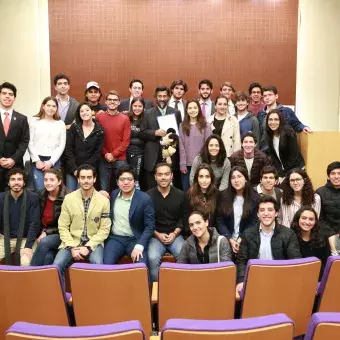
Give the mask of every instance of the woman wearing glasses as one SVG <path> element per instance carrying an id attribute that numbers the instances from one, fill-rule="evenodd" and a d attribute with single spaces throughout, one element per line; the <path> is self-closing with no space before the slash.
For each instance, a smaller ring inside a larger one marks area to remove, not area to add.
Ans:
<path id="1" fill-rule="evenodd" d="M 283 190 L 283 194 L 281 202 L 281 206 L 278 217 L 279 223 L 287 227 L 290 227 L 294 217 L 295 213 L 303 206 L 311 206 L 316 212 L 319 218 L 321 207 L 321 200 L 319 195 L 314 192 L 313 186 L 310 179 L 308 175 L 303 169 L 295 168 L 290 171 L 285 179 L 282 184 Z"/>

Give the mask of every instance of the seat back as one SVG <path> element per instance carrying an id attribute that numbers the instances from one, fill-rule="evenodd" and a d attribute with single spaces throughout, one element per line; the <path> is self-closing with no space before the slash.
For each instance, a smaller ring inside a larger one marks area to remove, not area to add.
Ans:
<path id="1" fill-rule="evenodd" d="M 197 265 L 193 265 L 169 263 L 162 263 L 160 267 L 159 276 L 158 304 L 159 318 L 159 328 L 161 329 L 167 320 L 172 318 L 199 319 L 205 319 L 209 320 L 220 319 L 229 319 L 234 317 L 235 291 L 235 284 L 236 272 L 235 265 L 231 262 Z"/>
<path id="2" fill-rule="evenodd" d="M 6 340 L 30 340 L 34 339 L 38 340 L 47 339 L 45 340 L 77 339 L 82 340 L 85 338 L 88 340 L 116 340 L 120 339 L 125 340 L 144 340 L 145 338 L 140 322 L 136 321 L 130 321 L 115 324 L 96 326 L 73 327 L 53 326 L 46 326 L 35 324 L 20 322 L 14 324 L 6 333 Z"/>
<path id="3" fill-rule="evenodd" d="M 338 340 L 340 337 L 340 313 L 316 313 L 312 315 L 305 338 L 304 340 Z"/>
<path id="4" fill-rule="evenodd" d="M 77 326 L 99 325 L 127 321 L 132 319 L 140 321 L 147 337 L 149 337 L 151 332 L 151 308 L 147 266 L 142 264 L 109 265 L 75 264 L 70 267 L 70 277 L 75 318 Z"/>
<path id="5" fill-rule="evenodd" d="M 293 336 L 293 321 L 283 314 L 273 315 L 247 319 L 210 321 L 204 320 L 196 320 L 174 319 L 167 321 L 162 331 L 161 336 L 161 340 L 208 340 L 212 339 L 217 340 L 233 340 L 261 340 L 265 339 L 286 340 L 291 340 Z"/>
<path id="6" fill-rule="evenodd" d="M 321 263 L 319 259 L 312 257 L 303 259 L 289 260 L 277 260 L 273 261 L 257 260 L 250 260 L 248 263 L 244 285 L 243 300 L 241 315 L 242 318 L 274 314 L 275 313 L 284 313 L 295 322 L 295 337 L 305 333 L 313 307 Z"/>
<path id="7" fill-rule="evenodd" d="M 9 266 L 0 266 L 0 339 L 4 339 L 5 330 L 18 320 L 23 321 L 48 325 L 58 325 L 65 326 L 69 325 L 69 321 L 66 306 L 66 299 L 61 284 L 58 270 L 56 266 L 27 267 Z"/>
<path id="8" fill-rule="evenodd" d="M 320 312 L 340 312 L 340 296 L 339 292 L 340 282 L 340 256 L 330 256 L 327 261 L 323 275 L 320 284 L 318 291 L 320 295 L 319 305 L 318 310 Z"/>

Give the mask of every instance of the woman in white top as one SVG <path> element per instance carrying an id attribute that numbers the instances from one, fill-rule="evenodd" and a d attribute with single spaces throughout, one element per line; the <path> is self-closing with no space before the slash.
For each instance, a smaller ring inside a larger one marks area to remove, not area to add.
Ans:
<path id="1" fill-rule="evenodd" d="M 33 182 L 35 191 L 38 192 L 44 188 L 44 172 L 52 167 L 56 168 L 60 168 L 60 158 L 64 150 L 66 141 L 66 130 L 64 122 L 61 119 L 58 112 L 58 105 L 57 100 L 53 97 L 46 97 L 43 101 L 39 113 L 31 118 L 29 125 L 30 135 L 30 140 L 28 148 L 32 164 L 31 166 Z"/>
<path id="2" fill-rule="evenodd" d="M 231 82 L 225 82 L 221 85 L 220 90 L 220 94 L 226 97 L 228 101 L 228 109 L 231 116 L 232 114 L 232 116 L 236 114 L 236 110 L 234 100 L 233 102 L 233 97 L 235 93 L 235 89 Z"/>
<path id="3" fill-rule="evenodd" d="M 311 206 L 316 212 L 319 218 L 321 207 L 321 200 L 319 195 L 314 192 L 313 186 L 310 179 L 308 175 L 304 170 L 297 168 L 291 170 L 285 179 L 282 184 L 283 190 L 283 195 L 281 201 L 281 205 L 278 218 L 279 223 L 289 228 L 294 218 L 295 213 L 303 206 Z"/>
<path id="4" fill-rule="evenodd" d="M 241 149 L 241 141 L 239 125 L 238 121 L 236 117 L 229 114 L 228 105 L 228 101 L 226 97 L 221 95 L 216 98 L 215 103 L 215 114 L 209 117 L 208 121 L 211 125 L 212 130 L 213 134 L 217 134 L 222 138 L 226 151 L 228 157 L 235 152 Z"/>

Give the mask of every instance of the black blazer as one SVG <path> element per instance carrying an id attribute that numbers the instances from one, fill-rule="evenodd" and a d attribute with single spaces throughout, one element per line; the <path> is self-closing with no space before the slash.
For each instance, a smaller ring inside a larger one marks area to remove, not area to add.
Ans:
<path id="1" fill-rule="evenodd" d="M 159 142 L 161 137 L 155 136 L 155 131 L 159 129 L 157 117 L 162 115 L 157 106 L 148 110 L 145 114 L 145 118 L 142 123 L 141 131 L 146 140 L 144 156 L 144 169 L 149 172 L 153 172 L 158 159 L 160 154 L 160 144 Z M 179 128 L 181 121 L 182 123 L 181 115 L 180 111 L 174 109 L 168 106 L 167 105 L 166 114 L 175 114 L 177 123 Z M 179 168 L 179 149 L 172 158 L 172 166 L 175 171 Z"/>
<path id="2" fill-rule="evenodd" d="M 286 124 L 280 135 L 279 147 L 279 151 L 281 163 L 277 155 L 273 145 L 273 139 L 268 139 L 269 153 L 273 163 L 279 174 L 279 176 L 284 177 L 288 171 L 294 168 L 303 168 L 305 164 L 298 145 L 295 131 L 289 126 Z"/>
<path id="3" fill-rule="evenodd" d="M 125 99 L 121 99 L 120 104 L 118 108 L 118 110 L 119 112 L 128 111 L 130 110 L 130 98 L 123 98 Z M 154 107 L 152 100 L 153 99 L 144 99 L 143 97 L 143 99 L 145 103 L 145 110 L 148 110 Z"/>
<path id="4" fill-rule="evenodd" d="M 249 216 L 245 219 L 241 218 L 239 229 L 239 234 L 242 239 L 245 230 L 258 224 L 258 220 L 257 213 L 258 212 L 259 198 L 260 198 L 257 192 L 254 191 L 251 198 L 249 202 L 250 212 Z M 223 215 L 217 208 L 216 223 L 216 227 L 219 234 L 224 236 L 228 239 L 231 238 L 234 231 L 234 211 L 229 215 Z M 218 198 L 217 205 L 219 206 L 224 203 L 221 199 L 221 192 Z"/>
<path id="5" fill-rule="evenodd" d="M 64 121 L 65 125 L 71 125 L 73 122 L 75 118 L 75 114 L 77 109 L 79 105 L 79 102 L 73 98 L 71 96 L 70 98 L 70 102 L 68 110 Z"/>
<path id="6" fill-rule="evenodd" d="M 15 167 L 23 167 L 23 157 L 27 149 L 29 142 L 29 128 L 27 118 L 26 116 L 15 111 L 13 111 L 9 129 L 7 136 L 5 136 L 3 124 L 0 118 L 0 158 L 4 157 L 13 159 L 15 162 Z"/>

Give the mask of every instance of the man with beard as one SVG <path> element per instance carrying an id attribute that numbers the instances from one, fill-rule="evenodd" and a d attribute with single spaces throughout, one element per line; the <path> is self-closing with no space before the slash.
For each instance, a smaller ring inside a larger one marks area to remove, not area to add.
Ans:
<path id="1" fill-rule="evenodd" d="M 38 194 L 25 189 L 25 174 L 23 170 L 16 168 L 12 168 L 8 173 L 8 183 L 10 190 L 0 194 L 0 262 L 4 259 L 6 264 L 11 264 L 11 254 L 14 254 L 14 265 L 29 266 L 35 245 L 35 241 L 40 232 L 40 208 Z"/>
<path id="2" fill-rule="evenodd" d="M 96 181 L 96 171 L 94 167 L 88 164 L 83 164 L 77 168 L 77 176 L 80 189 L 66 195 L 62 205 L 61 212 L 58 222 L 58 226 L 61 242 L 60 249 L 53 263 L 58 266 L 62 279 L 66 269 L 74 262 L 87 259 L 93 264 L 103 264 L 104 241 L 109 235 L 111 223 L 110 216 L 110 203 L 108 199 L 94 189 L 94 185 Z"/>
<path id="3" fill-rule="evenodd" d="M 147 141 L 145 145 L 144 162 L 144 168 L 146 172 L 147 180 L 147 186 L 148 190 L 156 186 L 156 183 L 153 172 L 156 164 L 162 160 L 162 150 L 159 143 L 160 139 L 166 135 L 166 131 L 160 129 L 157 117 L 173 114 L 175 115 L 178 130 L 182 120 L 180 111 L 174 109 L 168 106 L 168 104 L 170 97 L 170 89 L 165 86 L 157 86 L 155 90 L 154 97 L 155 97 L 157 106 L 148 110 L 145 115 L 145 118 L 142 124 L 141 130 L 144 134 Z M 177 188 L 181 188 L 181 179 L 179 169 L 179 153 L 178 150 L 172 158 L 172 167 L 174 171 L 174 184 Z"/>
<path id="4" fill-rule="evenodd" d="M 201 107 L 202 113 L 207 120 L 211 115 L 215 114 L 215 108 L 214 104 L 211 99 L 211 97 L 213 90 L 213 84 L 210 80 L 206 79 L 204 79 L 199 82 L 198 86 L 199 102 Z"/>
<path id="5" fill-rule="evenodd" d="M 106 105 L 101 104 L 100 102 L 101 96 L 102 98 L 102 93 L 98 83 L 94 81 L 91 81 L 87 83 L 85 93 L 85 101 L 89 102 L 91 105 L 92 113 L 94 116 L 100 111 L 106 111 L 107 109 Z"/>
<path id="6" fill-rule="evenodd" d="M 171 186 L 171 181 L 173 176 L 171 166 L 166 163 L 158 163 L 155 168 L 155 179 L 158 185 L 147 192 L 151 197 L 155 211 L 155 230 L 153 236 L 150 241 L 148 249 L 149 266 L 151 279 L 153 282 L 158 281 L 158 272 L 162 257 L 167 250 L 177 259 L 184 243 L 184 239 L 181 233 L 183 229 L 183 225 L 188 216 L 186 207 L 188 206 L 184 192 Z"/>

